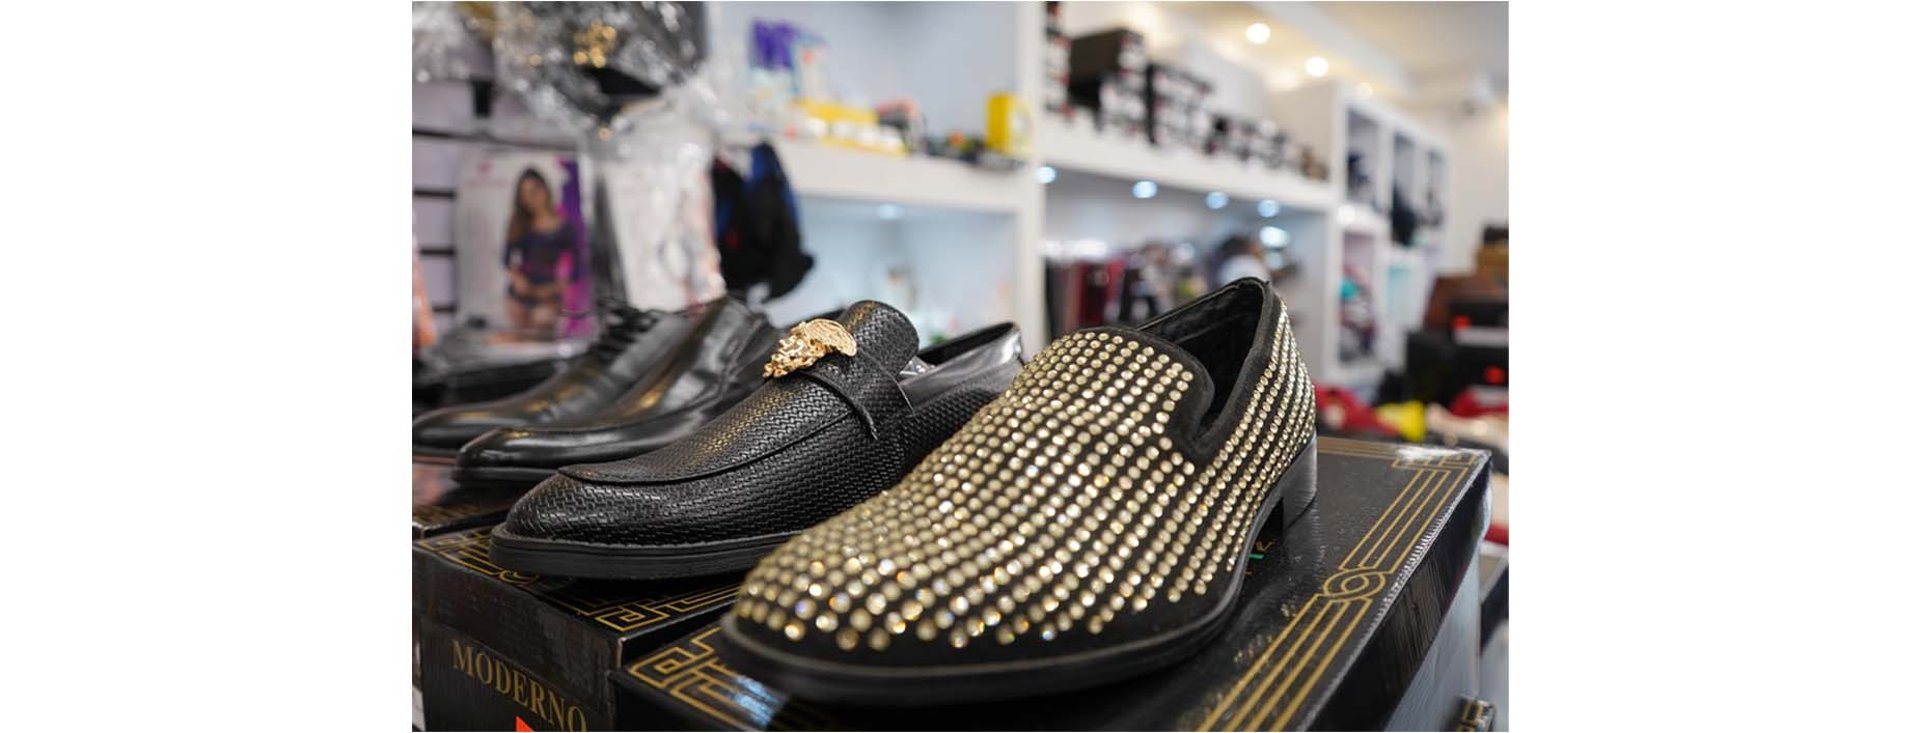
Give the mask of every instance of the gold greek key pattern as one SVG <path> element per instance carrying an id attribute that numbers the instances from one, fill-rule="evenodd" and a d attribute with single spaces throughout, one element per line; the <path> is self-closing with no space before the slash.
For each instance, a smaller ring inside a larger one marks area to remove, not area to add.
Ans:
<path id="1" fill-rule="evenodd" d="M 616 631 L 629 632 L 726 605 L 738 590 L 738 581 L 692 591 L 634 599 L 630 596 L 608 598 L 591 595 L 583 590 L 581 583 L 541 594 L 555 602 Z"/>
<path id="2" fill-rule="evenodd" d="M 523 586 L 538 580 L 540 576 L 513 571 L 493 563 L 489 558 L 490 528 L 473 532 L 464 532 L 421 540 L 421 546 L 460 566 L 472 571 L 510 585 Z"/>
<path id="3" fill-rule="evenodd" d="M 1491 730 L 1495 711 L 1493 703 L 1476 699 L 1463 705 L 1460 717 L 1456 722 L 1456 731 L 1473 732 Z"/>
<path id="4" fill-rule="evenodd" d="M 630 586 L 576 582 L 552 588 L 527 588 L 532 592 L 615 631 L 626 633 L 726 605 L 738 591 L 739 583 L 735 582 L 636 598 L 629 593 L 605 593 L 609 590 L 630 589 Z M 490 530 L 484 529 L 468 533 L 460 533 L 420 541 L 423 546 L 462 567 L 517 587 L 529 587 L 543 576 L 517 572 L 497 565 L 489 559 Z"/>
<path id="5" fill-rule="evenodd" d="M 807 705 L 788 701 L 785 695 L 773 691 L 723 665 L 717 658 L 711 640 L 721 629 L 712 626 L 685 640 L 662 649 L 626 667 L 630 677 L 712 718 L 737 728 L 749 730 L 802 731 L 831 730 L 836 727 L 831 717 Z"/>
<path id="6" fill-rule="evenodd" d="M 1474 456 L 1419 447 L 1321 438 L 1319 454 L 1393 459 L 1395 468 L 1414 470 L 1405 486 L 1317 592 L 1304 603 L 1283 629 L 1201 721 L 1199 728 L 1206 730 L 1279 730 L 1289 728 L 1309 696 L 1397 573 L 1469 473 Z"/>

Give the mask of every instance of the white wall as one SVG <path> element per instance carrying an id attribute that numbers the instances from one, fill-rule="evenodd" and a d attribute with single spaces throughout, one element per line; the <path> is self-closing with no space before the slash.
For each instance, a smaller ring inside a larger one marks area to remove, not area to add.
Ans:
<path id="1" fill-rule="evenodd" d="M 977 134 L 984 132 L 988 95 L 1015 89 L 1014 5 L 1005 3 L 961 2 L 902 3 L 898 2 L 729 2 L 710 5 L 712 46 L 717 62 L 730 66 L 736 82 L 744 85 L 751 25 L 756 20 L 794 22 L 823 38 L 826 44 L 825 66 L 833 92 L 844 102 L 864 107 L 899 98 L 913 98 L 919 103 L 932 135 L 954 130 Z"/>
<path id="2" fill-rule="evenodd" d="M 1440 263 L 1441 275 L 1466 274 L 1474 268 L 1474 253 L 1479 246 L 1483 227 L 1489 223 L 1508 222 L 1508 106 L 1503 100 L 1470 117 L 1433 120 L 1434 125 L 1446 131 L 1450 138 L 1448 185 L 1451 191 L 1446 225 L 1446 248 Z"/>

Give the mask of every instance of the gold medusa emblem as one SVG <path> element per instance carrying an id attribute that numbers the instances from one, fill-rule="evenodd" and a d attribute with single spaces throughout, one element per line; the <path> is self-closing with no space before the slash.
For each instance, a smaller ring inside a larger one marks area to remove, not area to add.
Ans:
<path id="1" fill-rule="evenodd" d="M 770 360 L 763 369 L 763 377 L 779 377 L 811 365 L 831 351 L 851 356 L 857 355 L 858 347 L 850 333 L 837 321 L 825 319 L 816 319 L 793 326 L 786 337 L 782 338 Z"/>

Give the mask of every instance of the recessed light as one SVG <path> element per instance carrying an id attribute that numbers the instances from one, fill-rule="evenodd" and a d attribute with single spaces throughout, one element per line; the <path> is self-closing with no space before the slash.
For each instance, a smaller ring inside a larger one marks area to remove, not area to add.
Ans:
<path id="1" fill-rule="evenodd" d="M 1157 193 L 1157 183 L 1147 180 L 1141 180 L 1133 184 L 1132 191 L 1133 196 L 1138 199 L 1148 199 L 1154 197 Z"/>
<path id="2" fill-rule="evenodd" d="M 1319 56 L 1310 57 L 1306 62 L 1305 67 L 1308 74 L 1313 77 L 1323 77 L 1329 72 L 1330 64 L 1326 58 Z"/>
<path id="3" fill-rule="evenodd" d="M 1262 218 L 1271 218 L 1275 216 L 1280 212 L 1281 208 L 1280 204 L 1274 200 L 1269 199 L 1260 201 L 1257 205 L 1257 211 Z"/>
<path id="4" fill-rule="evenodd" d="M 1036 168 L 1035 173 L 1036 179 L 1042 184 L 1050 184 L 1056 180 L 1057 176 L 1057 171 L 1051 166 L 1043 165 Z"/>
<path id="5" fill-rule="evenodd" d="M 1269 26 L 1264 23 L 1260 23 L 1256 22 L 1248 26 L 1246 30 L 1246 36 L 1249 41 L 1255 44 L 1263 44 L 1268 41 L 1271 35 L 1271 30 Z"/>
<path id="6" fill-rule="evenodd" d="M 1285 247 L 1290 241 L 1290 235 L 1284 230 L 1274 226 L 1264 226 L 1259 231 L 1259 237 L 1262 243 L 1269 247 Z"/>
<path id="7" fill-rule="evenodd" d="M 1224 208 L 1229 202 L 1229 198 L 1226 193 L 1216 191 L 1208 194 L 1205 199 L 1205 203 L 1208 209 L 1216 210 Z"/>

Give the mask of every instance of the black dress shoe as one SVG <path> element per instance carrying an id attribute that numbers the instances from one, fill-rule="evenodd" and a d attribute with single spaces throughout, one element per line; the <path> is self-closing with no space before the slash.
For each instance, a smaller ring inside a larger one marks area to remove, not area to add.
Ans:
<path id="1" fill-rule="evenodd" d="M 463 446 L 451 478 L 461 485 L 532 487 L 566 465 L 615 461 L 646 453 L 685 437 L 749 395 L 761 383 L 761 369 L 782 335 L 762 317 L 737 300 L 728 299 L 702 313 L 690 334 L 648 379 L 601 411 L 583 419 L 541 425 L 491 430 Z"/>
<path id="2" fill-rule="evenodd" d="M 593 345 L 564 370 L 522 394 L 498 400 L 439 409 L 419 416 L 413 423 L 413 449 L 415 456 L 431 459 L 453 459 L 460 447 L 489 430 L 582 417 L 604 408 L 653 371 L 691 327 L 691 314 L 701 309 L 675 313 L 636 310 L 628 305 L 602 305 L 608 314 Z"/>
<path id="3" fill-rule="evenodd" d="M 797 532 L 865 500 L 894 483 L 1004 388 L 1019 370 L 1019 333 L 1010 323 L 992 327 L 922 352 L 915 362 L 916 332 L 903 314 L 883 304 L 865 300 L 848 308 L 837 321 L 810 321 L 795 327 L 763 369 L 770 377 L 751 396 L 687 438 L 647 454 L 619 462 L 568 466 L 524 496 L 492 534 L 492 560 L 505 567 L 537 574 L 608 578 L 664 578 L 742 570 Z"/>
<path id="4" fill-rule="evenodd" d="M 1245 278 L 1135 329 L 1108 327 L 1074 333 L 1053 343 L 1022 371 L 1011 387 L 891 489 L 801 534 L 762 560 L 750 573 L 723 627 L 727 642 L 718 649 L 727 666 L 800 698 L 882 705 L 919 705 L 1033 695 L 1090 686 L 1159 668 L 1195 652 L 1218 630 L 1235 602 L 1253 536 L 1271 515 L 1285 528 L 1306 509 L 1314 494 L 1314 394 L 1282 305 L 1263 282 Z"/>

